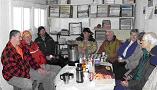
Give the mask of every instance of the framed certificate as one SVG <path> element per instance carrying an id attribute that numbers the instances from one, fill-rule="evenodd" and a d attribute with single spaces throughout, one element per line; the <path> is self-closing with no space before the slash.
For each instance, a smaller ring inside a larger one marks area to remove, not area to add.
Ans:
<path id="1" fill-rule="evenodd" d="M 80 18 L 84 18 L 89 17 L 89 5 L 78 5 L 77 8 L 77 17 Z"/>
<path id="2" fill-rule="evenodd" d="M 121 5 L 121 16 L 124 17 L 132 17 L 133 15 L 133 5 Z"/>
<path id="3" fill-rule="evenodd" d="M 54 17 L 58 18 L 59 16 L 59 5 L 53 5 L 49 7 L 49 15 L 50 17 Z"/>
<path id="4" fill-rule="evenodd" d="M 69 29 L 70 35 L 78 35 L 82 33 L 82 22 L 72 22 L 70 23 L 69 24 Z"/>
<path id="5" fill-rule="evenodd" d="M 97 5 L 97 17 L 107 17 L 108 15 L 108 5 Z"/>
<path id="6" fill-rule="evenodd" d="M 114 17 L 119 17 L 120 15 L 120 5 L 109 5 L 109 16 Z"/>
<path id="7" fill-rule="evenodd" d="M 120 27 L 120 30 L 129 30 L 133 28 L 133 18 L 120 18 L 120 25 L 119 23 Z"/>
<path id="8" fill-rule="evenodd" d="M 73 10 L 71 5 L 60 5 L 60 17 L 63 18 L 72 18 L 72 12 Z"/>

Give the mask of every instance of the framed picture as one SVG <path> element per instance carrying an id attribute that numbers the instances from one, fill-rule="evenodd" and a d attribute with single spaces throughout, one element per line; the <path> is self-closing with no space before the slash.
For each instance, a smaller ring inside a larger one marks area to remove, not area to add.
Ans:
<path id="1" fill-rule="evenodd" d="M 120 27 L 120 30 L 129 30 L 133 28 L 133 18 L 120 18 L 120 25 L 119 23 Z"/>
<path id="2" fill-rule="evenodd" d="M 107 17 L 108 15 L 108 5 L 97 5 L 97 17 Z"/>
<path id="3" fill-rule="evenodd" d="M 120 5 L 109 5 L 109 16 L 114 17 L 119 17 L 120 15 Z"/>
<path id="4" fill-rule="evenodd" d="M 82 33 L 82 22 L 72 22 L 70 23 L 69 24 L 69 29 L 70 35 L 78 35 Z"/>
<path id="5" fill-rule="evenodd" d="M 91 4 L 93 5 L 90 5 L 89 17 L 94 18 L 92 17 L 97 17 L 97 5 Z"/>
<path id="6" fill-rule="evenodd" d="M 148 0 L 148 7 L 152 7 L 153 5 L 153 0 Z"/>
<path id="7" fill-rule="evenodd" d="M 95 37 L 96 41 L 98 41 L 102 42 L 106 39 L 105 32 L 106 34 L 105 30 L 95 30 Z"/>
<path id="8" fill-rule="evenodd" d="M 73 11 L 72 13 L 73 10 L 71 5 L 60 5 L 60 17 L 63 18 L 72 18 L 72 17 Z"/>
<path id="9" fill-rule="evenodd" d="M 89 17 L 89 5 L 78 5 L 77 8 L 77 17 L 80 18 L 84 18 Z"/>
<path id="10" fill-rule="evenodd" d="M 59 16 L 59 5 L 53 5 L 49 7 L 49 15 L 50 17 L 54 17 L 58 18 Z"/>
<path id="11" fill-rule="evenodd" d="M 124 17 L 132 17 L 133 15 L 133 5 L 121 5 L 121 16 Z"/>

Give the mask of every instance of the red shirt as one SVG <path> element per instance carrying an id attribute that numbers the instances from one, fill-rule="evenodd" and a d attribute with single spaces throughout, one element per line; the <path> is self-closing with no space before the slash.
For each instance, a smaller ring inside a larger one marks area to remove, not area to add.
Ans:
<path id="1" fill-rule="evenodd" d="M 26 41 L 22 41 L 22 44 L 26 46 L 29 50 L 32 56 L 36 61 L 39 65 L 44 64 L 46 64 L 46 59 L 42 52 L 40 51 L 39 47 L 36 42 L 31 42 L 31 44 L 29 45 L 24 42 Z"/>
<path id="2" fill-rule="evenodd" d="M 29 75 L 30 68 L 32 68 L 36 70 L 36 69 L 40 68 L 39 64 L 34 60 L 29 52 L 29 51 L 26 47 L 22 46 L 21 48 L 23 53 L 23 59 L 21 56 L 16 50 L 14 46 L 10 43 L 12 42 L 8 42 L 2 53 L 1 58 L 1 60 L 3 67 L 2 73 L 5 80 L 9 81 L 13 76 L 27 78 L 29 79 L 30 77 L 30 73 Z"/>

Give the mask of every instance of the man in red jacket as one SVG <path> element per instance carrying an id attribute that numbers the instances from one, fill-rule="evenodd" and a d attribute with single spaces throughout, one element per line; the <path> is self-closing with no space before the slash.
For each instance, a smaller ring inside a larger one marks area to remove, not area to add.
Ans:
<path id="1" fill-rule="evenodd" d="M 5 80 L 10 84 L 19 88 L 22 88 L 22 90 L 32 90 L 32 88 L 33 78 L 32 78 L 30 73 L 34 73 L 30 71 L 31 68 L 35 70 L 35 71 L 43 76 L 46 76 L 47 72 L 41 68 L 40 69 L 40 65 L 34 60 L 29 52 L 29 51 L 26 47 L 22 46 L 20 46 L 21 35 L 19 31 L 17 30 L 12 30 L 10 33 L 9 41 L 3 51 L 1 56 L 1 60 L 3 67 L 2 73 Z"/>

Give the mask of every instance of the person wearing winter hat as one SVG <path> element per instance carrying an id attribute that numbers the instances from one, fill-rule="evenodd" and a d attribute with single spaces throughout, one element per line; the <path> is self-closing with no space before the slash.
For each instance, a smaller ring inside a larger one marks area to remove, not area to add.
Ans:
<path id="1" fill-rule="evenodd" d="M 92 31 L 88 28 L 84 28 L 83 31 L 80 36 L 76 38 L 76 41 L 78 45 L 79 57 L 86 57 L 87 59 L 88 55 L 93 54 L 95 53 L 97 49 L 97 45 L 96 41 L 93 37 L 92 34 L 93 36 L 93 32 L 90 32 Z"/>
<path id="2" fill-rule="evenodd" d="M 36 43 L 37 41 L 37 45 L 38 43 L 40 49 L 43 53 L 46 57 L 47 56 L 55 54 L 55 51 L 56 47 L 55 49 L 56 45 L 55 42 L 51 36 L 47 33 L 45 27 L 41 26 L 39 27 L 38 28 L 38 33 L 37 34 L 38 36 L 35 40 Z"/>
<path id="3" fill-rule="evenodd" d="M 27 30 L 25 30 L 22 34 L 22 42 L 21 40 L 22 45 L 28 48 L 30 53 L 35 60 L 40 66 L 41 68 L 47 72 L 47 74 L 46 75 L 36 74 L 38 73 L 33 73 L 31 74 L 33 78 L 37 80 L 41 83 L 43 83 L 44 90 L 54 90 L 55 86 L 54 88 L 53 81 L 55 77 L 58 73 L 60 71 L 61 67 L 57 65 L 48 65 L 46 61 L 46 59 L 44 55 L 40 50 L 38 45 L 37 44 L 37 43 L 32 41 L 32 34 Z M 35 72 L 35 71 L 31 69 L 31 70 Z M 50 81 L 47 81 L 48 80 Z"/>

